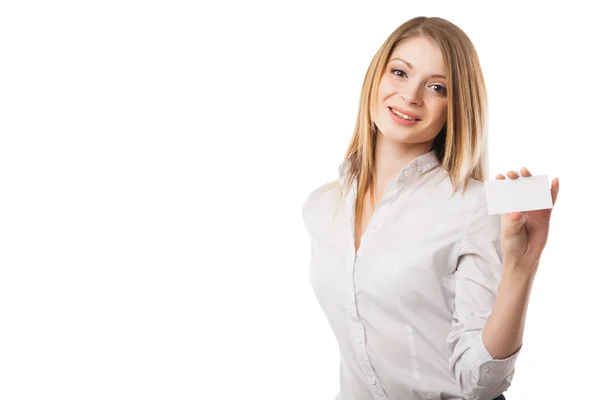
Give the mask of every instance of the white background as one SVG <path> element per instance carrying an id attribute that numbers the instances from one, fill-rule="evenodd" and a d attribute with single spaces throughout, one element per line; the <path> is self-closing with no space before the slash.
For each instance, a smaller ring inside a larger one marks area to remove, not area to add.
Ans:
<path id="1" fill-rule="evenodd" d="M 0 399 L 333 399 L 337 390 L 338 347 L 308 282 L 309 239 L 301 218 L 301 207 L 310 190 L 335 178 L 354 127 L 361 84 L 370 61 L 387 36 L 404 21 L 418 15 L 445 17 L 468 33 L 480 55 L 490 97 L 490 165 L 493 175 L 526 166 L 534 173 L 560 177 L 561 189 L 548 242 L 531 298 L 524 345 L 508 400 L 531 399 L 600 398 L 597 361 L 600 355 L 597 329 L 599 285 L 597 187 L 599 89 L 598 18 L 582 0 L 532 6 L 527 2 L 360 2 L 231 2 L 214 4 L 188 1 L 4 1 L 0 9 Z"/>

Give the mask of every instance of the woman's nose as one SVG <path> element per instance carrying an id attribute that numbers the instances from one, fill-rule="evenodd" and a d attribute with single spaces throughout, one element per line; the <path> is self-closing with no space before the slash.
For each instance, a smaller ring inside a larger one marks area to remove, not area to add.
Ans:
<path id="1" fill-rule="evenodd" d="M 401 97 L 406 101 L 412 104 L 419 105 L 420 105 L 422 101 L 420 96 L 419 89 L 418 87 L 411 86 L 407 86 L 403 92 L 402 91 Z"/>

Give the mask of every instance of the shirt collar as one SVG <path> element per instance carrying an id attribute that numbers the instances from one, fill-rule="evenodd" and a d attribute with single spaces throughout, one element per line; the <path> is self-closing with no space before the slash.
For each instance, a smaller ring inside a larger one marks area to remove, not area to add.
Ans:
<path id="1" fill-rule="evenodd" d="M 440 165 L 435 149 L 423 155 L 418 157 L 413 160 L 402 169 L 399 174 L 393 181 L 398 182 L 406 178 L 414 176 L 420 176 L 439 165 Z"/>
<path id="2" fill-rule="evenodd" d="M 398 175 L 393 181 L 398 182 L 413 176 L 420 176 L 432 169 L 440 165 L 437 155 L 436 150 L 431 150 L 431 151 L 414 159 L 402 169 Z M 339 177 L 343 178 L 347 172 L 347 169 L 350 161 L 346 160 L 338 167 Z"/>

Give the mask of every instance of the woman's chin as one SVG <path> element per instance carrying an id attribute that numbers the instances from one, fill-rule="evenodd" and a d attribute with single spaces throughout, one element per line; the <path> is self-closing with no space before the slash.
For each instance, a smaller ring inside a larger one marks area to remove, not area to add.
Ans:
<path id="1" fill-rule="evenodd" d="M 396 129 L 395 131 L 386 133 L 382 132 L 382 134 L 386 139 L 397 143 L 401 143 L 414 144 L 421 143 L 427 141 L 425 138 L 422 138 L 422 135 L 418 135 L 412 134 L 408 132 L 398 132 Z"/>

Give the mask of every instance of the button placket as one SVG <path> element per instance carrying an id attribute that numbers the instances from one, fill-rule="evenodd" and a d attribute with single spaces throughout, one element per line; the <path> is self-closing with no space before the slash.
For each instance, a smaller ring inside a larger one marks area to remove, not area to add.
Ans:
<path id="1" fill-rule="evenodd" d="M 391 205 L 406 185 L 411 185 L 415 176 L 421 175 L 437 164 L 433 153 L 416 160 L 401 173 L 396 179 L 389 183 L 384 194 L 371 219 L 370 223 L 361 239 L 361 245 L 359 251 L 355 251 L 355 239 L 351 243 L 351 256 L 347 260 L 347 270 L 343 272 L 344 290 L 345 294 L 342 305 L 346 315 L 342 315 L 346 323 L 346 332 L 344 341 L 349 350 L 354 353 L 353 359 L 359 364 L 351 363 L 360 375 L 361 369 L 365 377 L 361 381 L 373 399 L 382 400 L 387 400 L 382 384 L 379 380 L 369 357 L 373 354 L 367 352 L 366 341 L 366 328 L 372 325 L 363 322 L 369 320 L 369 300 L 359 296 L 364 286 L 370 279 L 368 275 L 372 269 L 368 268 L 368 255 L 376 251 L 375 246 L 370 246 L 376 242 L 383 233 L 389 229 L 390 222 L 384 216 L 393 212 L 395 207 Z M 348 215 L 352 221 L 352 234 L 353 240 L 355 235 L 354 216 L 354 209 L 356 201 L 356 179 L 352 187 L 347 205 Z M 482 375 L 486 369 L 482 368 Z M 361 280 L 366 275 L 365 281 Z"/>
<path id="2" fill-rule="evenodd" d="M 377 219 L 381 213 L 381 206 L 385 199 L 382 199 L 375 212 L 371 221 L 372 225 L 365 233 L 361 241 L 361 245 L 358 252 L 354 252 L 354 218 L 352 218 L 352 257 L 348 267 L 347 278 L 347 282 L 351 298 L 348 300 L 348 311 L 350 335 L 350 342 L 366 381 L 370 383 L 370 391 L 374 399 L 384 400 L 386 397 L 376 376 L 367 354 L 365 334 L 364 327 L 359 316 L 356 295 L 360 288 L 355 279 L 355 274 L 357 266 L 364 249 L 365 243 L 367 243 L 370 237 L 369 233 L 378 226 Z"/>

